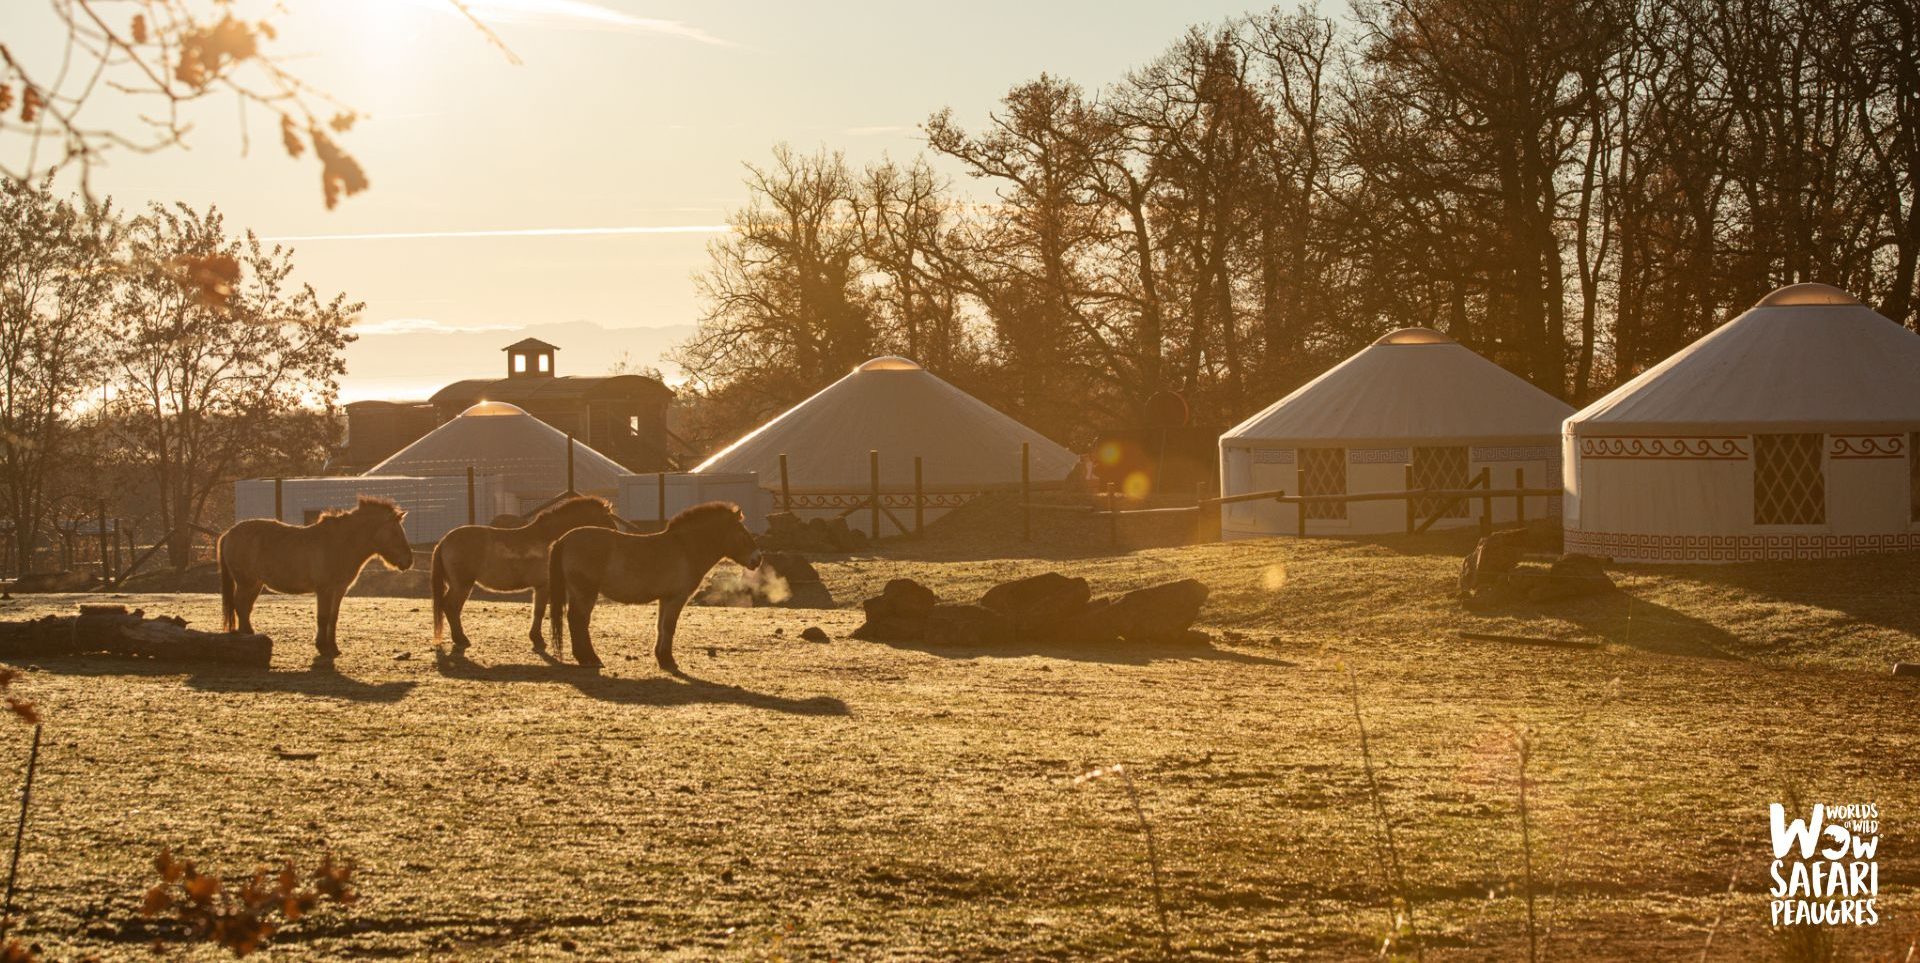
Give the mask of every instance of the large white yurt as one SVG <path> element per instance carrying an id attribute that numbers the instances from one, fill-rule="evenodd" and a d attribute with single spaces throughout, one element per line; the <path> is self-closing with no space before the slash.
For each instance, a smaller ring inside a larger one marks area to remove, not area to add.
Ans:
<path id="1" fill-rule="evenodd" d="M 630 473 L 610 458 L 576 440 L 570 443 L 568 435 L 512 404 L 492 401 L 477 403 L 367 471 L 368 476 L 463 476 L 470 466 L 476 475 L 498 476 L 503 490 L 519 501 L 518 512 L 531 511 L 569 488 L 569 457 L 573 491 L 612 499 L 618 494 L 621 478 Z"/>
<path id="2" fill-rule="evenodd" d="M 1407 490 L 1409 467 L 1415 489 L 1465 489 L 1485 467 L 1495 490 L 1512 487 L 1519 471 L 1526 487 L 1556 487 L 1559 483 L 1559 430 L 1571 407 L 1440 333 L 1426 328 L 1408 328 L 1389 334 L 1220 436 L 1222 495 L 1284 490 L 1289 495 L 1324 495 Z M 1402 500 L 1341 503 L 1278 504 L 1266 500 L 1222 504 L 1222 537 L 1229 539 L 1297 533 L 1300 510 L 1305 509 L 1307 534 L 1355 535 L 1405 531 L 1408 505 Z M 1480 503 L 1457 502 L 1448 507 L 1433 527 L 1477 524 Z M 1498 498 L 1492 502 L 1496 522 L 1514 519 L 1517 507 L 1512 498 Z M 1545 498 L 1532 501 L 1531 512 L 1546 516 L 1558 508 Z M 1415 504 L 1423 517 L 1441 505 Z"/>
<path id="3" fill-rule="evenodd" d="M 922 485 L 931 506 L 927 518 L 980 492 L 1019 485 L 1021 446 L 1028 445 L 1030 477 L 1035 485 L 1052 485 L 1066 479 L 1079 460 L 1070 451 L 902 357 L 884 356 L 864 362 L 847 375 L 726 447 L 693 469 L 697 474 L 757 472 L 761 485 L 777 493 L 782 482 L 780 458 L 786 455 L 786 488 L 799 514 L 838 514 L 865 501 L 872 485 L 870 452 L 879 451 L 882 502 L 909 526 L 901 510 L 911 511 L 915 457 L 921 458 Z M 848 513 L 848 523 L 863 529 L 869 522 L 868 511 Z"/>
<path id="4" fill-rule="evenodd" d="M 1815 558 L 1920 548 L 1920 466 L 1913 453 L 1920 425 L 1920 336 L 1866 307 L 1844 291 L 1822 284 L 1797 284 L 1779 289 L 1739 316 L 1585 408 L 1565 422 L 1564 447 L 1567 471 L 1564 519 L 1566 550 L 1629 561 L 1720 562 L 1752 559 Z"/>

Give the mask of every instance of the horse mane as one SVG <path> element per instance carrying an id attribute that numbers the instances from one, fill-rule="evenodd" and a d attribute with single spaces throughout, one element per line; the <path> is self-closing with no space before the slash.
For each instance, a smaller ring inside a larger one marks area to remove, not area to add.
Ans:
<path id="1" fill-rule="evenodd" d="M 376 518 L 382 516 L 397 518 L 402 514 L 399 506 L 391 499 L 380 496 L 362 494 L 358 496 L 356 506 L 352 509 L 328 509 L 319 516 L 316 524 L 356 518 Z"/>
<path id="2" fill-rule="evenodd" d="M 544 508 L 525 520 L 523 527 L 534 527 L 545 521 L 549 521 L 564 515 L 584 510 L 591 506 L 595 506 L 609 513 L 613 513 L 613 506 L 604 498 L 588 495 L 573 495 L 560 500 Z"/>
<path id="3" fill-rule="evenodd" d="M 721 521 L 737 521 L 743 517 L 741 510 L 737 504 L 723 501 L 712 501 L 692 506 L 679 512 L 670 519 L 666 527 L 669 532 Z"/>

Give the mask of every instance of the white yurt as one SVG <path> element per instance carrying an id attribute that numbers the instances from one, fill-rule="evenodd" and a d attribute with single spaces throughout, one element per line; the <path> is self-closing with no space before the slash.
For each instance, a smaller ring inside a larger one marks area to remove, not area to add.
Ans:
<path id="1" fill-rule="evenodd" d="M 1920 465 L 1913 454 L 1920 423 L 1920 336 L 1866 307 L 1844 291 L 1822 284 L 1797 284 L 1779 289 L 1739 316 L 1585 408 L 1565 422 L 1564 447 L 1567 472 L 1564 512 L 1566 550 L 1628 561 L 1720 562 L 1754 559 L 1815 558 L 1920 548 Z"/>
<path id="2" fill-rule="evenodd" d="M 610 458 L 576 440 L 570 443 L 566 434 L 511 403 L 492 401 L 477 403 L 367 471 L 368 476 L 463 476 L 470 466 L 477 476 L 498 476 L 503 491 L 518 501 L 517 513 L 531 510 L 568 490 L 570 456 L 574 491 L 610 498 L 617 497 L 625 469 Z"/>
<path id="3" fill-rule="evenodd" d="M 923 490 L 928 496 L 928 519 L 980 492 L 1019 485 L 1021 445 L 1028 445 L 1030 477 L 1036 486 L 1057 484 L 1066 478 L 1079 460 L 1068 450 L 902 357 L 884 356 L 873 359 L 723 449 L 693 469 L 697 474 L 757 472 L 761 485 L 778 494 L 782 481 L 780 457 L 786 455 L 786 486 L 797 514 L 836 515 L 865 501 L 872 485 L 870 452 L 879 451 L 882 503 L 909 526 L 914 486 L 914 458 L 920 458 Z M 848 513 L 848 523 L 863 529 L 870 523 L 868 511 Z"/>
<path id="4" fill-rule="evenodd" d="M 1387 335 L 1220 436 L 1222 495 L 1284 490 L 1289 495 L 1322 495 L 1407 490 L 1409 468 L 1415 489 L 1466 488 L 1484 467 L 1489 470 L 1492 489 L 1511 488 L 1519 471 L 1526 487 L 1558 487 L 1559 430 L 1571 407 L 1435 330 L 1409 327 Z M 1297 533 L 1300 509 L 1305 508 L 1307 534 L 1356 535 L 1404 531 L 1408 522 L 1404 500 L 1286 505 L 1263 500 L 1222 504 L 1222 537 L 1229 539 Z M 1477 524 L 1480 502 L 1451 504 L 1433 527 Z M 1495 521 L 1513 520 L 1517 507 L 1511 497 L 1492 500 Z M 1549 515 L 1559 508 L 1546 498 L 1531 501 L 1530 514 Z M 1423 516 L 1439 506 L 1417 504 Z"/>

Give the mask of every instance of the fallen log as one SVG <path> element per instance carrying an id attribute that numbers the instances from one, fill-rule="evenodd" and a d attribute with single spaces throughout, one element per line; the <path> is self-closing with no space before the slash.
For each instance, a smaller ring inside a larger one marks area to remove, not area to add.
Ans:
<path id="1" fill-rule="evenodd" d="M 1895 662 L 1893 666 L 1893 675 L 1898 676 L 1905 676 L 1909 677 L 1920 676 L 1920 663 L 1899 662 Z"/>
<path id="2" fill-rule="evenodd" d="M 177 617 L 146 618 L 143 610 L 128 611 L 123 605 L 81 605 L 78 615 L 45 617 L 30 621 L 0 622 L 0 659 L 98 654 L 183 662 L 211 662 L 267 668 L 271 663 L 272 640 L 264 634 L 232 632 L 212 633 L 187 628 L 187 622 Z"/>
<path id="3" fill-rule="evenodd" d="M 1599 649 L 1602 643 L 1591 641 L 1552 638 L 1548 637 L 1523 636 L 1461 631 L 1456 634 L 1461 638 L 1467 640 L 1501 642 L 1505 643 L 1585 650 Z"/>

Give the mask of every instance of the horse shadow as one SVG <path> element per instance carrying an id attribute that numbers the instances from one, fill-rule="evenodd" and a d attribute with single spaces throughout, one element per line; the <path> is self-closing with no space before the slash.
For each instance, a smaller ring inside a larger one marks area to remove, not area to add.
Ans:
<path id="1" fill-rule="evenodd" d="M 754 691 L 740 686 L 706 680 L 677 669 L 668 675 L 631 678 L 605 675 L 599 670 L 562 662 L 547 653 L 540 654 L 544 664 L 512 663 L 488 666 L 474 662 L 465 655 L 437 646 L 434 650 L 436 669 L 447 678 L 500 683 L 566 684 L 587 697 L 615 704 L 663 707 L 708 704 L 735 705 L 795 715 L 822 716 L 848 716 L 852 712 L 842 700 L 824 695 L 798 699 Z"/>
<path id="2" fill-rule="evenodd" d="M 115 676 L 184 678 L 190 688 L 217 693 L 278 693 L 374 704 L 393 704 L 404 698 L 417 685 L 414 681 L 365 682 L 340 673 L 331 660 L 321 657 L 303 670 L 287 671 L 205 663 L 187 664 L 102 655 L 81 657 L 69 656 L 15 660 L 52 673 L 86 678 Z"/>
<path id="3" fill-rule="evenodd" d="M 1211 638 L 1203 639 L 1195 639 L 1172 642 L 1117 642 L 1093 644 L 1026 639 L 1002 644 L 956 644 L 894 639 L 874 641 L 896 649 L 918 651 L 948 659 L 1044 657 L 1070 661 L 1136 666 L 1165 662 L 1220 662 L 1272 667 L 1292 667 L 1294 663 L 1282 659 L 1216 646 Z"/>

